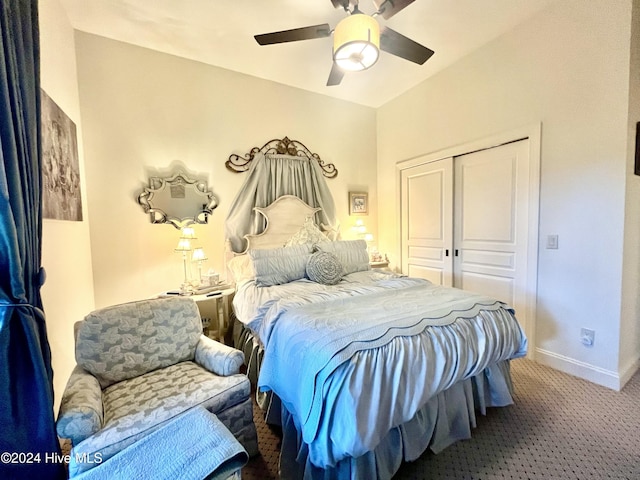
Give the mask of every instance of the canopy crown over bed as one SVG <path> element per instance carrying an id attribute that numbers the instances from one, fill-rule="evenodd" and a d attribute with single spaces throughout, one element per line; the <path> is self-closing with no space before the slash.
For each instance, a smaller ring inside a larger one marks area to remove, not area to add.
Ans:
<path id="1" fill-rule="evenodd" d="M 259 148 L 254 146 L 247 154 L 241 156 L 234 154 L 230 155 L 229 159 L 224 163 L 228 170 L 239 173 L 249 170 L 251 162 L 255 159 L 256 155 L 260 153 L 264 155 L 274 154 L 295 156 L 312 159 L 316 160 L 322 170 L 324 176 L 328 178 L 335 178 L 338 173 L 337 169 L 333 163 L 325 163 L 317 153 L 313 153 L 303 144 L 296 140 L 291 140 L 286 136 L 282 139 L 272 139 Z"/>
<path id="2" fill-rule="evenodd" d="M 295 196 L 307 205 L 314 205 L 316 209 L 313 213 L 315 223 L 319 225 L 326 231 L 331 232 L 334 238 L 340 233 L 333 197 L 325 181 L 325 177 L 333 178 L 338 174 L 333 164 L 325 164 L 316 153 L 311 153 L 301 142 L 291 141 L 286 137 L 282 140 L 272 140 L 259 149 L 255 147 L 242 158 L 237 155 L 232 155 L 225 165 L 234 171 L 248 171 L 247 177 L 230 208 L 225 224 L 226 237 L 233 252 L 245 252 L 247 248 L 246 235 L 259 233 L 265 230 L 268 218 L 260 210 L 270 205 L 279 198 L 285 196 Z"/>

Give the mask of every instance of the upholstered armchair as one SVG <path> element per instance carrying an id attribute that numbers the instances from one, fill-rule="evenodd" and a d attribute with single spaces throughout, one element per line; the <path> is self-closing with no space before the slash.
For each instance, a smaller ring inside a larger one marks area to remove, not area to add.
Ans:
<path id="1" fill-rule="evenodd" d="M 139 301 L 105 308 L 91 313 L 75 326 L 75 351 L 77 364 L 65 388 L 57 421 L 58 437 L 72 439 L 70 477 L 92 468 L 95 458 L 102 462 L 158 429 L 169 420 L 194 407 L 201 406 L 215 415 L 252 456 L 258 452 L 249 380 L 239 372 L 244 360 L 242 352 L 203 336 L 200 316 L 195 302 L 183 296 Z"/>

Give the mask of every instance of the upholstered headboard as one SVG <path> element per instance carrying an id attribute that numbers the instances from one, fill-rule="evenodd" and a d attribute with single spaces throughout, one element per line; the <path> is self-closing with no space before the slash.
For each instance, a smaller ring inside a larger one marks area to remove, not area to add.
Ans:
<path id="1" fill-rule="evenodd" d="M 259 234 L 249 234 L 244 237 L 248 243 L 247 250 L 252 249 L 261 249 L 282 247 L 303 225 L 306 219 L 315 215 L 321 208 L 315 208 L 308 205 L 296 196 L 290 195 L 285 195 L 280 197 L 267 207 L 256 207 L 253 209 L 265 216 L 267 224 L 264 231 Z"/>

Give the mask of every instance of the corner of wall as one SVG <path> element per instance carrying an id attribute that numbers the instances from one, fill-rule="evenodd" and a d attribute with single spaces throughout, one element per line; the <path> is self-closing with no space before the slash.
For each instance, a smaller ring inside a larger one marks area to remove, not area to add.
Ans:
<path id="1" fill-rule="evenodd" d="M 58 0 L 40 0 L 39 5 L 41 60 L 41 87 L 76 125 L 83 211 L 83 221 L 78 222 L 47 219 L 43 219 L 42 264 L 47 272 L 47 283 L 41 288 L 54 372 L 54 410 L 57 412 L 63 390 L 70 374 L 75 365 L 75 357 L 73 335 L 73 324 L 94 309 L 93 279 L 85 182 L 83 146 L 75 58 L 74 32 Z"/>
<path id="2" fill-rule="evenodd" d="M 627 159 L 625 198 L 625 230 L 624 234 L 622 294 L 621 328 L 620 347 L 619 369 L 629 364 L 638 364 L 640 360 L 640 326 L 637 320 L 640 316 L 640 176 L 634 174 L 635 165 L 640 159 L 636 159 L 636 149 L 640 149 L 636 142 L 636 135 L 640 136 L 640 83 L 640 0 L 633 0 L 631 7 L 631 27 L 629 49 L 629 85 Z"/>

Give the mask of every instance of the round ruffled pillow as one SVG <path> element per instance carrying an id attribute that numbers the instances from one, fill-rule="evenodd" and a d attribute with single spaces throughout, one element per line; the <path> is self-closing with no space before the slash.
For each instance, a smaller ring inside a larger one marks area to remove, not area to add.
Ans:
<path id="1" fill-rule="evenodd" d="M 335 285 L 340 281 L 344 273 L 343 267 L 339 260 L 334 254 L 327 252 L 317 252 L 312 254 L 306 265 L 306 273 L 309 279 L 315 282 L 327 285 Z"/>

